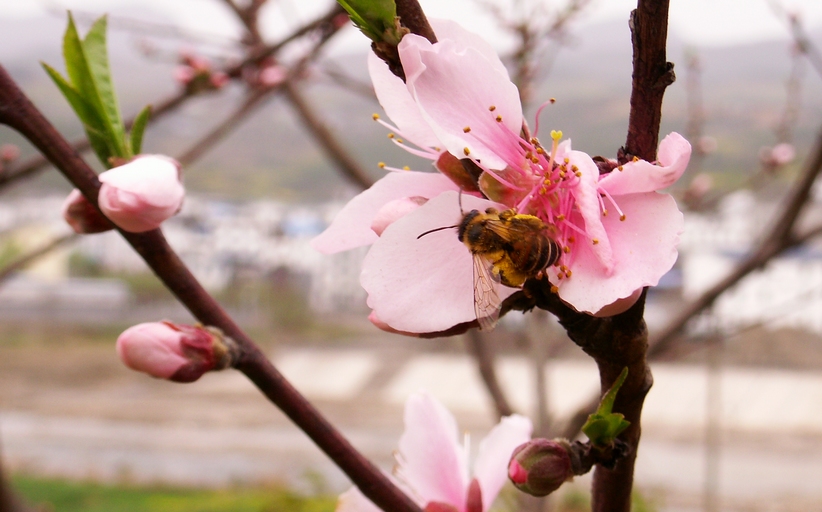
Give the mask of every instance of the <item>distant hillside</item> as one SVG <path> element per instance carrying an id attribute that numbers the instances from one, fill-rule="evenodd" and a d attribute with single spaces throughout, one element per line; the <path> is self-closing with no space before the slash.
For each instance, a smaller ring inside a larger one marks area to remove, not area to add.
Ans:
<path id="1" fill-rule="evenodd" d="M 302 129 L 289 106 L 281 99 L 275 97 L 256 112 L 240 129 L 219 144 L 185 172 L 188 188 L 228 198 L 267 197 L 296 201 L 329 199 L 351 192 Z M 559 52 L 536 97 L 536 103 L 553 96 L 559 101 L 544 111 L 541 125 L 547 129 L 560 129 L 573 140 L 576 148 L 610 157 L 624 141 L 630 95 L 631 49 L 626 23 L 588 27 Z M 784 84 L 791 64 L 787 44 L 778 42 L 698 51 L 703 63 L 703 95 L 707 118 L 706 134 L 718 138 L 719 151 L 705 162 L 704 170 L 728 173 L 745 172 L 756 167 L 758 147 L 774 143 L 773 129 L 782 111 L 785 95 Z M 0 60 L 60 129 L 71 138 L 81 134 L 80 126 L 37 62 L 43 60 L 62 68 L 59 46 L 64 28 L 63 20 L 52 18 L 21 21 L 0 20 Z M 374 176 L 379 176 L 378 161 L 424 169 L 428 164 L 393 147 L 385 137 L 385 130 L 370 119 L 371 112 L 380 111 L 376 102 L 336 88 L 321 77 L 305 92 L 329 125 Z M 172 62 L 146 59 L 138 50 L 136 37 L 112 30 L 110 46 L 117 89 L 126 113 L 131 115 L 144 104 L 164 98 L 177 90 L 171 78 Z M 241 96 L 240 88 L 231 88 L 222 95 L 193 99 L 173 117 L 164 118 L 147 131 L 145 150 L 177 155 L 184 151 L 217 121 L 228 115 Z M 673 35 L 669 42 L 669 59 L 675 62 L 679 80 L 666 93 L 663 132 L 685 130 L 685 50 Z M 803 92 L 803 105 L 795 139 L 801 155 L 822 122 L 822 89 L 819 77 L 808 69 Z M 365 53 L 341 58 L 338 67 L 366 82 Z M 60 178 L 50 173 L 25 188 L 68 188 Z M 17 135 L 0 127 L 0 142 L 19 142 Z"/>

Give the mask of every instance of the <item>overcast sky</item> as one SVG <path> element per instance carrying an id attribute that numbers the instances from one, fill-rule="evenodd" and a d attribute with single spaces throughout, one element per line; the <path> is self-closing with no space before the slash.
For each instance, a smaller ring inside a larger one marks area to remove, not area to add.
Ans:
<path id="1" fill-rule="evenodd" d="M 670 10 L 670 30 L 690 45 L 700 47 L 724 45 L 787 37 L 785 26 L 775 15 L 772 6 L 775 0 L 672 0 Z M 0 0 L 0 18 L 39 16 L 45 14 L 49 8 L 99 12 L 127 12 L 131 15 L 141 10 L 157 12 L 169 20 L 192 30 L 214 32 L 224 35 L 234 35 L 239 27 L 226 24 L 226 9 L 220 0 Z M 310 17 L 326 7 L 330 0 L 270 0 L 264 20 L 271 35 Z M 461 19 L 475 31 L 482 33 L 491 28 L 493 23 L 488 16 L 473 14 L 478 11 L 474 0 L 420 0 L 429 16 Z M 627 14 L 636 4 L 636 0 L 593 0 L 578 24 L 581 28 L 596 22 L 627 19 Z M 822 0 L 779 0 L 779 4 L 785 9 L 802 15 L 808 29 L 822 27 Z M 540 0 L 484 0 L 505 5 L 514 2 L 532 2 Z M 564 1 L 544 0 L 549 5 L 563 5 Z M 283 27 L 284 14 L 291 23 Z"/>

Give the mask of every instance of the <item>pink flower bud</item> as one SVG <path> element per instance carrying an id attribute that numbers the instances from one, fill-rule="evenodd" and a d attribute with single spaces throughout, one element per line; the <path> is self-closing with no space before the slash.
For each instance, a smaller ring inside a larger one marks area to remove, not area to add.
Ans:
<path id="1" fill-rule="evenodd" d="M 222 72 L 215 72 L 210 75 L 209 80 L 213 88 L 218 89 L 223 87 L 230 81 L 230 77 L 226 73 Z"/>
<path id="2" fill-rule="evenodd" d="M 788 143 L 779 143 L 771 151 L 771 159 L 777 166 L 785 165 L 793 161 L 795 157 L 795 150 L 793 145 Z"/>
<path id="3" fill-rule="evenodd" d="M 93 206 L 78 189 L 74 189 L 67 197 L 63 204 L 62 211 L 63 217 L 73 230 L 77 233 L 83 234 L 98 233 L 114 229 L 114 225 Z"/>
<path id="4" fill-rule="evenodd" d="M 99 179 L 102 184 L 98 197 L 99 207 L 104 214 L 119 227 L 128 232 L 145 232 L 159 227 L 162 222 L 174 215 L 180 210 L 185 192 L 180 179 L 180 166 L 175 160 L 161 155 L 143 155 L 126 164 L 100 174 Z"/>
<path id="5" fill-rule="evenodd" d="M 277 65 L 272 65 L 264 68 L 259 72 L 258 81 L 262 86 L 273 87 L 279 85 L 287 78 L 287 72 L 284 67 Z"/>
<path id="6" fill-rule="evenodd" d="M 0 160 L 6 162 L 10 162 L 20 157 L 20 152 L 19 148 L 15 145 L 11 144 L 5 144 L 0 147 Z"/>
<path id="7" fill-rule="evenodd" d="M 139 324 L 124 331 L 117 339 L 117 352 L 124 364 L 134 370 L 146 373 L 154 377 L 180 382 L 193 382 L 208 371 L 226 368 L 231 363 L 233 343 L 216 329 L 197 326 L 179 325 L 164 321 Z"/>
<path id="8" fill-rule="evenodd" d="M 189 66 L 185 65 L 181 65 L 176 67 L 173 72 L 173 76 L 174 80 L 182 85 L 187 85 L 194 79 L 196 74 L 194 69 Z"/>
<path id="9" fill-rule="evenodd" d="M 565 482 L 571 479 L 574 475 L 571 458 L 567 441 L 561 440 L 534 439 L 517 447 L 514 451 L 508 467 L 508 477 L 519 490 L 534 496 L 545 496 L 555 491 Z"/>

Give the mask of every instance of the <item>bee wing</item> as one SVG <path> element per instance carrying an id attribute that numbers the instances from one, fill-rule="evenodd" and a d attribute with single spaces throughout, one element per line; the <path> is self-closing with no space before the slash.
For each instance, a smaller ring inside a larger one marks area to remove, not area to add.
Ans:
<path id="1" fill-rule="evenodd" d="M 485 258 L 478 254 L 474 254 L 473 262 L 474 266 L 474 304 L 475 314 L 480 326 L 481 331 L 491 331 L 495 326 L 499 317 L 499 313 L 501 305 L 501 301 L 498 290 L 500 278 L 493 273 L 493 264 Z"/>

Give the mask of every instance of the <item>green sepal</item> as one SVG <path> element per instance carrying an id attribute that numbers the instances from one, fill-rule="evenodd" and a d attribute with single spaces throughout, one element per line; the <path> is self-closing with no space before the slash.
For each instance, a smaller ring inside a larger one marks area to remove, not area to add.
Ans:
<path id="1" fill-rule="evenodd" d="M 606 446 L 612 444 L 614 439 L 627 428 L 630 424 L 621 413 L 612 413 L 613 405 L 619 390 L 628 376 L 628 368 L 625 367 L 618 378 L 601 400 L 597 411 L 589 416 L 582 430 L 595 446 Z"/>
<path id="2" fill-rule="evenodd" d="M 338 0 L 339 4 L 346 10 L 353 23 L 368 37 L 375 42 L 386 42 L 396 47 L 404 34 L 397 20 L 395 0 Z"/>
<path id="3" fill-rule="evenodd" d="M 143 108 L 136 117 L 132 126 L 130 134 L 130 149 L 132 154 L 135 155 L 140 154 L 144 132 L 152 112 L 152 108 L 150 104 Z"/>

